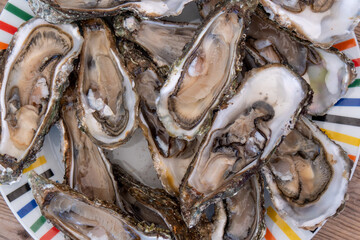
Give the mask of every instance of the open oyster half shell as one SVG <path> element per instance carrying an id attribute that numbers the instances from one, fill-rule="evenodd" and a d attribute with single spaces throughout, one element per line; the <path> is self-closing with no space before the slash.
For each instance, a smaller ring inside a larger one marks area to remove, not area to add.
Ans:
<path id="1" fill-rule="evenodd" d="M 73 61 L 80 52 L 83 40 L 76 25 L 52 25 L 41 19 L 34 18 L 20 27 L 14 36 L 4 56 L 1 67 L 1 101 L 1 132 L 0 155 L 0 183 L 10 183 L 18 178 L 23 168 L 31 164 L 34 160 L 43 143 L 44 137 L 58 116 L 58 103 L 67 85 L 67 79 L 73 68 Z"/>

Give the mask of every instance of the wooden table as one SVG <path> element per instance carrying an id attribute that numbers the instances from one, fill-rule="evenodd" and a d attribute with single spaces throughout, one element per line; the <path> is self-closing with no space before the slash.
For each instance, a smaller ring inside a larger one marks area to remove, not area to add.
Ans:
<path id="1" fill-rule="evenodd" d="M 349 195 L 349 199 L 343 212 L 335 218 L 329 220 L 316 236 L 313 240 L 351 240 L 360 239 L 360 169 L 360 165 L 358 165 L 352 180 L 349 185 L 348 193 Z M 16 219 L 6 204 L 3 198 L 0 196 L 0 239 L 18 240 L 32 239 Z M 360 24 L 356 29 L 357 40 L 360 42 Z M 7 0 L 0 0 L 0 13 L 3 8 Z"/>

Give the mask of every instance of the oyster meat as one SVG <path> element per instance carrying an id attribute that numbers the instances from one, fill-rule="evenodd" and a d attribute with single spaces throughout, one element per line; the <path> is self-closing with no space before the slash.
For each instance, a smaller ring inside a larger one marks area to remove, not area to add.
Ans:
<path id="1" fill-rule="evenodd" d="M 143 56 L 141 51 L 137 50 L 133 44 L 124 41 L 119 43 L 119 48 L 121 52 L 125 57 L 126 68 L 134 75 L 137 91 L 140 97 L 140 111 L 139 124 L 147 140 L 152 155 L 154 166 L 158 174 L 160 180 L 166 191 L 173 195 L 177 195 L 179 191 L 179 187 L 186 170 L 198 149 L 200 142 L 198 138 L 191 141 L 175 138 L 170 136 L 159 119 L 156 113 L 156 108 L 155 101 L 159 94 L 160 89 L 164 82 L 162 76 L 158 73 L 154 64 Z"/>
<path id="2" fill-rule="evenodd" d="M 315 124 L 305 117 L 301 116 L 293 131 L 286 136 L 283 141 L 273 154 L 268 164 L 262 168 L 265 176 L 271 196 L 274 205 L 284 220 L 292 223 L 296 226 L 309 230 L 313 230 L 321 225 L 328 218 L 335 215 L 343 209 L 345 201 L 345 197 L 353 163 L 348 157 L 342 148 L 327 137 Z"/>
<path id="3" fill-rule="evenodd" d="M 127 9 L 148 17 L 158 17 L 175 16 L 180 14 L 186 4 L 193 0 L 78 0 L 74 1 L 62 0 L 29 0 L 30 6 L 34 13 L 49 22 L 55 23 L 64 22 L 71 22 L 75 21 L 116 15 Z"/>
<path id="4" fill-rule="evenodd" d="M 312 115 L 322 115 L 342 97 L 346 93 L 348 86 L 355 78 L 355 70 L 353 62 L 344 55 L 334 48 L 326 49 L 318 48 L 307 42 L 301 41 L 284 30 L 278 27 L 277 24 L 267 19 L 265 13 L 258 8 L 255 14 L 251 16 L 251 22 L 247 31 L 247 39 L 246 43 L 247 55 L 247 63 L 250 55 L 253 59 L 251 64 L 245 63 L 245 68 L 249 69 L 271 63 L 282 63 L 290 66 L 309 83 L 314 92 L 313 101 L 307 108 L 307 112 Z"/>
<path id="5" fill-rule="evenodd" d="M 225 239 L 234 240 L 251 240 L 249 239 L 262 240 L 264 237 L 266 228 L 264 214 L 265 214 L 264 201 L 264 181 L 260 173 L 253 175 L 235 195 L 225 200 L 226 206 L 228 223 L 225 232 Z"/>
<path id="6" fill-rule="evenodd" d="M 195 225 L 201 212 L 210 204 L 219 201 L 223 198 L 230 197 L 239 191 L 244 181 L 262 166 L 283 137 L 292 129 L 298 115 L 311 96 L 311 89 L 304 80 L 285 66 L 278 64 L 273 64 L 260 68 L 254 69 L 248 73 L 235 96 L 228 101 L 217 113 L 212 126 L 202 143 L 183 180 L 180 190 L 180 198 L 183 217 L 190 228 Z"/>
<path id="7" fill-rule="evenodd" d="M 223 96 L 231 91 L 230 89 L 235 78 L 240 56 L 239 50 L 244 28 L 242 19 L 238 14 L 239 8 L 235 5 L 231 4 L 220 10 L 210 19 L 204 24 L 199 33 L 194 39 L 191 46 L 179 60 L 175 62 L 163 87 L 161 88 L 160 95 L 157 101 L 157 112 L 161 121 L 170 135 L 190 140 L 195 138 L 196 134 L 206 131 L 211 120 L 212 112 L 219 104 Z"/>
<path id="8" fill-rule="evenodd" d="M 124 67 L 123 58 L 119 53 L 113 36 L 110 29 L 106 25 L 104 21 L 100 19 L 94 19 L 82 23 L 82 27 L 84 34 L 84 43 L 80 58 L 78 70 L 78 115 L 82 128 L 97 145 L 104 148 L 112 149 L 122 144 L 128 140 L 137 126 L 138 102 L 138 98 L 132 77 Z"/>
<path id="9" fill-rule="evenodd" d="M 66 86 L 68 76 L 73 69 L 73 61 L 80 52 L 83 40 L 76 25 L 52 25 L 40 19 L 34 18 L 20 27 L 14 36 L 5 54 L 1 66 L 1 114 L 0 175 L 1 184 L 13 182 L 20 176 L 22 169 L 31 164 L 36 159 L 36 153 L 40 150 L 45 136 L 52 124 L 56 121 L 59 101 Z"/>
<path id="10" fill-rule="evenodd" d="M 46 218 L 71 239 L 109 239 L 113 240 L 118 239 L 171 239 L 169 231 L 156 226 L 154 223 L 149 223 L 145 221 L 140 221 L 122 211 L 121 209 L 114 205 L 98 200 L 91 201 L 85 196 L 73 190 L 66 185 L 56 183 L 38 175 L 34 172 L 31 172 L 29 182 L 36 201 L 42 213 Z"/>
<path id="11" fill-rule="evenodd" d="M 184 23 L 144 19 L 134 16 L 128 16 L 120 15 L 115 18 L 113 23 L 117 37 L 123 37 L 134 42 L 143 48 L 151 57 L 154 62 L 160 67 L 164 67 L 169 68 L 175 61 L 178 58 L 182 55 L 184 46 L 191 41 L 199 25 L 198 24 Z"/>
<path id="12" fill-rule="evenodd" d="M 291 1 L 279 0 L 260 0 L 260 2 L 264 8 L 270 15 L 270 19 L 274 20 L 282 26 L 287 28 L 296 32 L 298 36 L 310 41 L 316 45 L 327 48 L 347 34 L 351 33 L 357 25 L 360 20 L 360 5 L 358 0 L 348 0 L 344 1 L 338 0 L 316 0 L 312 1 L 296 0 Z"/>

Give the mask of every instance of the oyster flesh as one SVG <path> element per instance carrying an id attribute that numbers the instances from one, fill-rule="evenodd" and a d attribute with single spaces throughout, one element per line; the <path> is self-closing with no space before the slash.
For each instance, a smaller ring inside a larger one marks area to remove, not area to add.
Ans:
<path id="1" fill-rule="evenodd" d="M 171 239 L 169 231 L 158 227 L 153 223 L 149 223 L 145 221 L 140 221 L 125 213 L 119 208 L 114 205 L 98 200 L 91 201 L 85 196 L 73 190 L 66 185 L 56 183 L 38 175 L 34 172 L 30 172 L 29 182 L 36 201 L 43 215 L 65 234 L 72 239 L 109 239 L 113 240 L 118 239 Z"/>
<path id="2" fill-rule="evenodd" d="M 119 53 L 113 36 L 110 29 L 106 25 L 104 21 L 100 19 L 95 19 L 82 22 L 82 27 L 84 35 L 84 42 L 78 69 L 78 115 L 82 128 L 97 145 L 104 148 L 112 149 L 122 144 L 128 140 L 137 126 L 138 102 L 138 98 L 132 77 L 124 67 L 123 58 Z"/>
<path id="3" fill-rule="evenodd" d="M 117 185 L 112 173 L 112 167 L 102 150 L 91 141 L 89 137 L 78 128 L 78 123 L 76 115 L 76 98 L 75 89 L 68 88 L 64 95 L 63 99 L 65 99 L 61 111 L 61 116 L 64 123 L 65 131 L 65 136 L 67 136 L 68 147 L 65 156 L 66 170 L 65 179 L 68 185 L 73 189 L 85 195 L 90 199 L 99 199 L 122 207 L 118 194 Z"/>
<path id="4" fill-rule="evenodd" d="M 271 193 L 271 197 L 274 205 L 284 220 L 292 223 L 297 226 L 305 229 L 312 230 L 320 226 L 328 218 L 335 215 L 343 209 L 345 201 L 345 197 L 353 163 L 348 157 L 342 148 L 331 140 L 312 122 L 302 115 L 293 131 L 286 136 L 271 158 L 268 164 L 263 167 L 263 172 L 266 178 L 268 188 Z"/>
<path id="5" fill-rule="evenodd" d="M 344 1 L 338 0 L 315 0 L 311 1 L 299 0 L 288 1 L 280 0 L 259 0 L 264 8 L 270 15 L 270 19 L 274 20 L 282 26 L 287 28 L 296 32 L 299 37 L 308 40 L 318 46 L 327 48 L 347 34 L 351 33 L 360 21 L 360 5 L 358 0 L 348 0 Z"/>
<path id="6" fill-rule="evenodd" d="M 228 220 L 227 226 L 225 232 L 225 239 L 234 240 L 240 239 L 243 240 L 262 240 L 265 234 L 266 228 L 264 214 L 265 214 L 264 201 L 264 183 L 261 174 L 256 174 L 252 176 L 234 196 L 230 197 L 225 200 Z"/>
<path id="7" fill-rule="evenodd" d="M 282 138 L 292 129 L 298 115 L 311 96 L 311 89 L 303 79 L 286 67 L 280 64 L 272 64 L 261 68 L 254 69 L 248 73 L 235 96 L 228 101 L 217 113 L 212 126 L 202 143 L 183 180 L 180 190 L 180 199 L 183 216 L 189 227 L 194 226 L 198 219 L 199 214 L 210 204 L 231 196 L 238 192 L 244 182 L 250 176 L 266 161 L 273 150 L 280 142 Z"/>
<path id="8" fill-rule="evenodd" d="M 267 19 L 264 12 L 257 8 L 256 14 L 251 16 L 251 22 L 247 31 L 247 53 L 254 58 L 255 65 L 250 67 L 256 67 L 275 62 L 286 64 L 290 66 L 309 83 L 314 92 L 312 104 L 307 107 L 307 113 L 313 115 L 322 115 L 342 97 L 346 93 L 348 86 L 355 78 L 355 70 L 353 62 L 335 48 L 325 49 L 318 48 L 307 42 L 297 39 L 286 31 L 277 26 L 277 24 Z"/>
<path id="9" fill-rule="evenodd" d="M 151 57 L 154 62 L 160 67 L 170 67 L 175 61 L 178 58 L 182 55 L 184 46 L 191 41 L 199 25 L 198 24 L 184 23 L 144 19 L 134 16 L 130 16 L 118 15 L 113 21 L 115 33 L 118 37 L 122 37 L 134 42 L 143 48 Z"/>
<path id="10" fill-rule="evenodd" d="M 180 14 L 186 4 L 193 0 L 78 0 L 74 1 L 64 0 L 29 0 L 30 6 L 34 13 L 49 22 L 56 23 L 71 22 L 75 21 L 116 15 L 126 10 L 131 10 L 147 17 L 158 17 L 175 16 Z"/>
<path id="11" fill-rule="evenodd" d="M 195 138 L 196 134 L 204 132 L 208 127 L 212 115 L 212 111 L 216 108 L 225 94 L 229 93 L 235 78 L 240 56 L 239 50 L 244 28 L 243 20 L 238 14 L 239 9 L 236 5 L 230 4 L 227 7 L 220 10 L 204 24 L 199 33 L 194 39 L 192 45 L 178 61 L 174 63 L 166 82 L 161 89 L 159 98 L 157 100 L 157 112 L 161 121 L 170 135 L 190 140 Z"/>
<path id="12" fill-rule="evenodd" d="M 34 18 L 20 27 L 14 36 L 5 54 L 1 66 L 1 114 L 0 175 L 1 184 L 13 182 L 20 176 L 22 169 L 31 164 L 36 159 L 36 153 L 40 150 L 45 136 L 52 124 L 56 121 L 59 101 L 66 86 L 68 75 L 73 71 L 73 61 L 80 52 L 83 40 L 76 25 L 52 25 L 41 19 Z"/>

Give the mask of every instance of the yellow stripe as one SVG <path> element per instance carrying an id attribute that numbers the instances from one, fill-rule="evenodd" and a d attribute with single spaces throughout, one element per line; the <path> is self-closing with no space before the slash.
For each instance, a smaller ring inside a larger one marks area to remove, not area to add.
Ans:
<path id="1" fill-rule="evenodd" d="M 270 205 L 267 210 L 267 214 L 272 220 L 286 235 L 290 240 L 301 240 L 301 239 L 290 227 L 276 212 Z"/>
<path id="2" fill-rule="evenodd" d="M 41 157 L 37 158 L 37 160 L 27 168 L 23 170 L 23 173 L 25 173 L 30 171 L 46 163 L 47 162 L 45 157 L 43 156 L 39 156 Z"/>
<path id="3" fill-rule="evenodd" d="M 357 147 L 360 145 L 360 139 L 358 138 L 347 135 L 340 133 L 325 129 L 320 129 L 323 131 L 328 135 L 327 136 L 333 140 L 341 142 L 348 144 L 353 145 Z"/>

